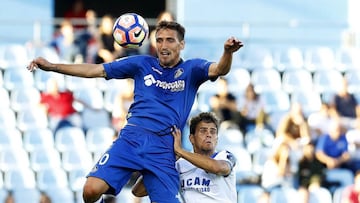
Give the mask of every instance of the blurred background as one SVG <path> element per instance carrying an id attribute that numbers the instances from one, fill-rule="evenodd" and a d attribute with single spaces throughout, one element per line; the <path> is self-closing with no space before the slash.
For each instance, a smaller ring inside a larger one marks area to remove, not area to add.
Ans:
<path id="1" fill-rule="evenodd" d="M 239 38 L 246 45 L 234 55 L 231 72 L 225 77 L 225 81 L 207 82 L 201 87 L 190 115 L 203 111 L 220 112 L 216 103 L 222 94 L 231 94 L 231 102 L 235 102 L 235 112 L 245 117 L 244 110 L 249 99 L 245 93 L 250 90 L 261 98 L 261 102 L 254 101 L 266 118 L 259 124 L 254 116 L 247 118 L 253 123 L 245 126 L 222 116 L 223 122 L 219 131 L 220 139 L 218 149 L 232 149 L 238 158 L 237 176 L 238 202 L 254 202 L 265 191 L 260 186 L 265 162 L 270 159 L 280 130 L 279 126 L 291 111 L 293 104 L 300 104 L 300 113 L 308 123 L 311 140 L 317 140 L 321 123 L 309 118 L 323 110 L 324 104 L 333 107 L 333 99 L 342 89 L 343 77 L 348 81 L 346 92 L 352 94 L 358 103 L 360 96 L 360 28 L 359 17 L 360 0 L 334 0 L 205 0 L 154 0 L 150 1 L 130 0 L 0 0 L 0 195 L 0 203 L 10 196 L 15 197 L 15 202 L 37 203 L 43 194 L 49 195 L 53 203 L 73 202 L 80 203 L 84 177 L 124 125 L 127 109 L 132 101 L 132 81 L 107 81 L 99 79 L 83 79 L 40 71 L 28 72 L 25 67 L 33 57 L 43 56 L 54 62 L 70 63 L 77 62 L 99 63 L 134 54 L 155 54 L 150 39 L 138 50 L 125 50 L 113 44 L 111 31 L 114 20 L 122 14 L 130 12 L 138 13 L 146 19 L 152 31 L 161 13 L 167 11 L 186 28 L 186 47 L 182 54 L 185 59 L 199 57 L 217 62 L 222 52 L 224 40 L 231 35 Z M 351 171 L 341 171 L 334 176 L 344 178 L 337 186 L 322 185 L 321 195 L 330 198 L 314 202 L 340 203 L 341 189 L 351 185 L 359 165 L 355 165 Z M 55 90 L 68 95 L 67 100 L 57 104 L 69 108 L 70 112 L 60 112 L 61 116 L 74 116 L 74 120 L 61 120 L 52 118 L 52 111 L 57 112 L 61 107 L 47 104 L 45 97 Z M 360 125 L 355 124 L 347 126 L 343 134 L 347 136 L 352 161 L 358 161 Z M 117 198 L 116 202 L 148 202 L 148 198 L 136 199 L 131 194 L 128 186 Z M 291 164 L 291 178 L 298 179 L 299 158 Z M 274 191 L 273 202 L 290 202 L 291 198 L 279 200 Z M 191 145 L 184 135 L 183 145 L 190 151 Z M 291 186 L 291 193 L 298 187 L 299 180 Z M 320 133 L 326 134 L 330 132 L 326 129 Z M 248 185 L 260 187 L 247 189 Z M 188 134 L 188 126 L 183 133 Z"/>

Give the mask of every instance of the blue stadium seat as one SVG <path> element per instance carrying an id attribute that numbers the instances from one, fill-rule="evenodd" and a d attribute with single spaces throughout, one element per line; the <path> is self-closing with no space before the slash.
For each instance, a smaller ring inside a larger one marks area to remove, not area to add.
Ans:
<path id="1" fill-rule="evenodd" d="M 4 174 L 4 185 L 7 190 L 11 190 L 13 191 L 18 190 L 29 189 L 33 189 L 37 187 L 36 183 L 35 174 L 31 169 L 27 167 L 22 167 L 24 168 L 19 168 L 7 171 Z"/>
<path id="2" fill-rule="evenodd" d="M 4 86 L 7 90 L 11 91 L 15 89 L 18 89 L 31 87 L 35 84 L 34 83 L 33 73 L 29 72 L 26 68 L 22 67 L 20 68 L 14 68 L 5 70 L 3 78 Z"/>
<path id="3" fill-rule="evenodd" d="M 245 146 L 247 150 L 248 151 L 252 154 L 256 153 L 259 150 L 265 147 L 269 147 L 273 144 L 275 137 L 274 133 L 269 130 L 270 129 L 262 128 L 255 128 L 255 129 L 248 131 L 245 134 Z"/>
<path id="4" fill-rule="evenodd" d="M 124 90 L 124 89 L 117 86 L 118 87 L 108 88 L 104 91 L 104 108 L 111 113 L 114 108 L 115 103 L 116 99 Z"/>
<path id="5" fill-rule="evenodd" d="M 61 168 L 61 159 L 60 154 L 56 149 L 52 148 L 42 147 L 40 147 L 30 152 L 30 166 L 33 171 L 38 172 L 45 169 Z"/>
<path id="6" fill-rule="evenodd" d="M 270 114 L 278 112 L 285 112 L 289 110 L 290 106 L 290 99 L 288 94 L 284 91 L 280 89 L 273 89 L 275 90 L 261 92 L 260 95 L 261 98 L 264 102 L 264 107 L 266 112 Z"/>
<path id="7" fill-rule="evenodd" d="M 16 128 L 7 127 L 9 128 L 4 127 L 6 128 L 0 128 L 0 152 L 7 151 L 7 150 L 22 149 L 23 144 L 22 140 L 22 136 L 20 131 Z"/>
<path id="8" fill-rule="evenodd" d="M 311 188 L 310 190 L 309 199 L 309 203 L 333 203 L 333 200 L 332 195 L 328 189 L 321 187 L 317 188 Z"/>
<path id="9" fill-rule="evenodd" d="M 50 46 L 36 46 L 38 47 L 33 47 L 29 53 L 30 54 L 28 54 L 30 58 L 35 58 L 40 56 L 45 58 L 53 63 L 58 63 L 62 62 L 55 48 Z"/>
<path id="10" fill-rule="evenodd" d="M 44 169 L 37 172 L 36 180 L 37 186 L 39 189 L 43 191 L 46 190 L 53 188 L 57 188 L 58 189 L 62 188 L 64 189 L 68 188 L 68 181 L 66 172 L 63 169 L 59 168 L 54 168 L 50 169 Z"/>
<path id="11" fill-rule="evenodd" d="M 68 188 L 48 188 L 50 189 L 45 189 L 44 192 L 50 197 L 51 201 L 51 203 L 73 203 L 75 202 L 75 198 L 73 192 Z"/>
<path id="12" fill-rule="evenodd" d="M 227 150 L 232 153 L 233 153 L 237 160 L 237 164 L 235 166 L 233 170 L 235 171 L 236 175 L 236 180 L 237 184 L 246 182 L 251 181 L 257 178 L 258 176 L 253 170 L 253 166 L 251 154 L 244 148 L 240 147 L 229 147 Z"/>
<path id="13" fill-rule="evenodd" d="M 83 78 L 79 77 L 71 76 L 66 75 L 65 78 L 65 88 L 71 91 L 75 91 L 77 89 L 89 88 L 90 89 L 96 89 L 97 85 L 97 81 L 96 78 Z"/>
<path id="14" fill-rule="evenodd" d="M 41 131 L 41 129 L 47 129 L 48 127 L 48 118 L 46 113 L 44 110 L 40 109 L 35 107 L 36 108 L 30 108 L 32 107 L 26 108 L 27 107 L 21 108 L 17 114 L 17 128 L 23 132 L 25 132 L 31 130 L 37 130 Z"/>
<path id="15" fill-rule="evenodd" d="M 282 77 L 282 89 L 288 93 L 291 93 L 295 91 L 300 89 L 305 91 L 314 89 L 313 88 L 313 81 L 311 73 L 308 70 L 304 69 L 294 69 L 290 70 L 285 70 Z"/>
<path id="16" fill-rule="evenodd" d="M 91 171 L 88 169 L 75 169 L 68 172 L 69 187 L 72 191 L 77 192 L 81 191 L 82 192 L 83 187 L 86 180 L 86 175 Z"/>
<path id="17" fill-rule="evenodd" d="M 34 203 L 39 203 L 41 193 L 40 192 L 37 188 L 28 188 L 24 189 L 18 189 L 13 191 L 13 195 L 14 195 L 15 202 L 19 202 Z"/>
<path id="18" fill-rule="evenodd" d="M 85 169 L 90 170 L 94 164 L 93 161 L 91 153 L 89 152 L 85 149 L 80 150 L 78 149 L 71 149 L 73 150 L 68 150 L 62 153 L 61 159 L 62 167 L 66 172 L 68 172 L 72 170 Z"/>
<path id="19" fill-rule="evenodd" d="M 321 100 L 321 96 L 317 91 L 311 90 L 306 90 L 300 89 L 300 90 L 292 92 L 290 96 L 290 99 L 291 103 L 300 103 L 300 104 L 305 115 L 307 117 L 312 113 L 317 112 L 320 110 L 322 101 Z"/>
<path id="20" fill-rule="evenodd" d="M 263 193 L 264 193 L 264 190 L 261 186 L 257 185 L 249 185 L 245 184 L 243 185 L 239 185 L 238 189 L 237 202 L 238 203 L 254 203 L 258 202 L 258 201 Z"/>
<path id="21" fill-rule="evenodd" d="M 26 151 L 31 152 L 37 149 L 48 148 L 54 148 L 54 135 L 52 131 L 50 129 L 46 128 L 34 128 L 36 129 L 27 130 L 23 135 L 23 146 Z"/>
<path id="22" fill-rule="evenodd" d="M 264 164 L 273 153 L 274 150 L 272 148 L 268 147 L 264 147 L 259 149 L 253 153 L 253 168 L 254 172 L 255 172 L 260 175 L 263 173 Z"/>
<path id="23" fill-rule="evenodd" d="M 10 98 L 9 93 L 5 88 L 1 86 L 1 83 L 0 85 L 0 99 L 1 97 L 0 109 L 2 109 L 9 108 L 10 106 Z"/>
<path id="24" fill-rule="evenodd" d="M 338 91 L 341 86 L 343 78 L 342 73 L 335 69 L 330 69 L 332 70 L 317 70 L 314 72 L 313 79 L 314 89 L 320 93 L 333 93 Z"/>
<path id="25" fill-rule="evenodd" d="M 245 52 L 242 54 L 241 67 L 242 67 L 249 70 L 265 69 L 274 67 L 274 57 L 270 49 L 265 47 L 257 46 L 252 46 L 248 47 L 244 47 L 242 51 Z"/>
<path id="26" fill-rule="evenodd" d="M 295 203 L 299 202 L 296 200 L 299 200 L 297 191 L 295 188 L 291 187 L 279 187 L 281 188 L 276 188 L 270 191 L 270 202 L 273 203 Z"/>
<path id="27" fill-rule="evenodd" d="M 57 82 L 58 86 L 60 90 L 64 90 L 65 88 L 65 76 L 61 74 L 55 72 L 39 71 L 35 71 L 34 74 L 34 84 L 37 89 L 41 91 L 47 90 L 46 89 L 47 85 L 47 81 L 51 78 L 55 78 Z"/>
<path id="28" fill-rule="evenodd" d="M 9 107 L 7 108 L 1 108 L 0 113 L 0 129 L 12 128 L 16 128 L 16 115 L 14 111 L 10 108 Z"/>
<path id="29" fill-rule="evenodd" d="M 335 168 L 331 169 L 327 169 L 325 172 L 325 180 L 329 182 L 335 182 L 340 184 L 339 187 L 342 187 L 347 186 L 353 184 L 354 180 L 354 175 L 352 171 L 348 169 L 344 168 Z M 333 192 L 334 188 L 330 188 L 330 191 Z"/>
<path id="30" fill-rule="evenodd" d="M 226 76 L 225 76 L 227 79 L 230 93 L 231 92 L 243 92 L 250 82 L 250 74 L 248 70 L 244 68 L 233 68 L 230 73 Z"/>
<path id="31" fill-rule="evenodd" d="M 75 100 L 77 104 L 73 104 L 77 106 L 77 110 L 79 111 L 83 111 L 85 108 L 89 108 L 99 110 L 103 108 L 104 106 L 104 102 L 103 95 L 101 91 L 101 90 L 94 88 L 78 88 L 73 91 Z"/>
<path id="32" fill-rule="evenodd" d="M 346 72 L 347 70 L 356 69 L 359 67 L 360 67 L 360 61 L 358 56 L 360 55 L 360 49 L 358 48 L 340 48 L 335 51 L 336 69 L 342 72 Z"/>
<path id="33" fill-rule="evenodd" d="M 280 90 L 282 87 L 281 77 L 279 72 L 275 69 L 255 69 L 251 74 L 251 82 L 254 86 L 256 92 L 261 93 L 267 91 L 276 90 Z"/>
<path id="34" fill-rule="evenodd" d="M 304 68 L 304 55 L 302 51 L 299 47 L 288 47 L 283 49 L 282 49 L 274 54 L 275 60 L 275 68 L 280 71 L 285 71 Z"/>
<path id="35" fill-rule="evenodd" d="M 70 150 L 77 149 L 81 150 L 86 148 L 85 135 L 84 131 L 80 128 L 76 127 L 66 127 L 58 130 L 55 134 L 55 147 L 60 153 Z"/>
<path id="36" fill-rule="evenodd" d="M 359 65 L 358 69 L 349 69 L 344 72 L 344 77 L 346 78 L 348 85 L 348 91 L 352 93 L 355 93 L 360 92 L 359 87 L 360 76 L 360 72 Z"/>
<path id="37" fill-rule="evenodd" d="M 23 110 L 31 108 L 37 108 L 40 102 L 40 92 L 35 87 L 29 86 L 31 87 L 25 87 L 17 89 L 13 89 L 11 92 L 10 97 L 10 104 L 12 109 L 17 112 L 23 111 Z"/>
<path id="38" fill-rule="evenodd" d="M 324 46 L 320 46 L 318 47 L 311 47 L 306 50 L 305 51 L 304 57 L 305 61 L 305 68 L 312 72 L 314 72 L 318 70 L 324 70 L 335 69 L 335 56 L 334 49 L 333 51 L 330 47 Z"/>
<path id="39" fill-rule="evenodd" d="M 0 202 L 5 202 L 5 200 L 8 194 L 8 191 L 4 188 L 1 186 L 0 189 Z"/>
<path id="40" fill-rule="evenodd" d="M 219 138 L 217 146 L 217 149 L 221 150 L 225 150 L 229 148 L 243 148 L 244 146 L 243 133 L 238 129 L 227 129 L 219 131 Z"/>
<path id="41" fill-rule="evenodd" d="M 26 46 L 22 44 L 12 43 L 14 44 L 9 44 L 5 45 L 1 48 L 2 50 L 0 56 L 1 68 L 4 69 L 18 68 L 26 70 L 25 69 L 25 68 L 29 61 L 29 58 L 27 50 L 25 47 Z"/>
<path id="42" fill-rule="evenodd" d="M 86 139 L 87 149 L 91 152 L 93 153 L 98 152 L 103 152 L 109 147 L 110 147 L 113 141 L 115 133 L 114 129 L 110 127 L 102 127 L 94 126 L 90 128 L 89 128 L 86 133 Z"/>
<path id="43" fill-rule="evenodd" d="M 103 127 L 110 127 L 111 125 L 111 116 L 109 112 L 102 108 L 103 109 L 96 109 L 86 108 L 82 111 L 81 115 L 83 126 L 83 127 L 86 131 L 92 127 L 94 126 Z"/>
<path id="44" fill-rule="evenodd" d="M 341 203 L 342 201 L 342 194 L 345 188 L 346 190 L 346 188 L 350 186 L 346 186 L 344 187 L 339 187 L 334 190 L 333 195 L 333 203 Z"/>

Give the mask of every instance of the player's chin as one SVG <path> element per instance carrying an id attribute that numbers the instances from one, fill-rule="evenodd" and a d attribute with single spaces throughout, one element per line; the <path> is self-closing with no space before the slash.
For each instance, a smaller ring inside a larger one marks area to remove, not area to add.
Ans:
<path id="1" fill-rule="evenodd" d="M 163 56 L 159 56 L 159 60 L 161 65 L 165 67 L 167 67 L 171 65 L 171 61 L 166 57 Z"/>

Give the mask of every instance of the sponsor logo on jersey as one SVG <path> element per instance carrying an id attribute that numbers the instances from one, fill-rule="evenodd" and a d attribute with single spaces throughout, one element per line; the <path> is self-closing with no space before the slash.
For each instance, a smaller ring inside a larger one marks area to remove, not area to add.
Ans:
<path id="1" fill-rule="evenodd" d="M 209 186 L 211 181 L 210 179 L 203 178 L 197 177 L 193 177 L 195 178 L 182 179 L 181 181 L 181 185 L 182 187 L 191 186 Z"/>
<path id="2" fill-rule="evenodd" d="M 160 80 L 156 80 L 152 74 L 147 74 L 149 75 L 144 76 L 144 81 L 145 85 L 149 87 L 153 85 L 154 85 L 157 87 L 161 88 L 165 90 L 169 90 L 172 92 L 183 91 L 185 88 L 185 81 L 183 80 L 177 80 L 173 82 L 162 81 Z"/>

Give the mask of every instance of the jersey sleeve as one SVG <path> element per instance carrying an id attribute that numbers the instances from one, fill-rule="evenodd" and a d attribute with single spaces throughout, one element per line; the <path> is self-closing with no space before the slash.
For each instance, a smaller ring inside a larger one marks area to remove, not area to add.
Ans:
<path id="1" fill-rule="evenodd" d="M 198 82 L 199 80 L 199 84 L 201 84 L 206 81 L 210 79 L 209 76 L 209 68 L 212 62 L 206 61 L 208 60 L 200 59 L 192 59 L 192 62 L 195 63 L 195 68 L 192 69 L 192 76 L 194 79 L 195 77 Z"/>
<path id="2" fill-rule="evenodd" d="M 141 70 L 142 64 L 144 60 L 144 56 L 130 56 L 128 57 L 123 57 L 115 61 L 103 64 L 106 74 L 106 79 L 111 79 L 115 78 L 117 79 L 134 78 L 134 75 Z"/>
<path id="3" fill-rule="evenodd" d="M 230 152 L 226 150 L 222 150 L 224 151 L 219 152 L 217 156 L 214 158 L 217 160 L 223 160 L 227 162 L 228 163 L 231 170 L 232 171 L 236 164 L 237 160 L 233 153 Z"/>

